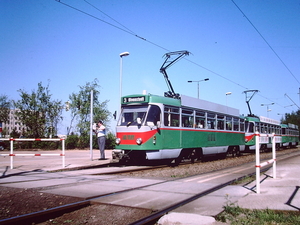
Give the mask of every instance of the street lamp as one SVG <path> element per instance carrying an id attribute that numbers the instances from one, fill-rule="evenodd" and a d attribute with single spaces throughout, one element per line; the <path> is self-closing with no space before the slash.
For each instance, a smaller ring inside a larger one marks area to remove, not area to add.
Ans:
<path id="1" fill-rule="evenodd" d="M 232 94 L 232 92 L 228 92 L 224 94 L 226 95 L 226 106 L 227 107 L 228 107 L 228 102 L 227 97 L 227 96 Z M 228 110 L 228 108 L 227 108 L 227 112 Z"/>
<path id="2" fill-rule="evenodd" d="M 188 81 L 189 83 L 196 82 L 197 82 L 198 90 L 198 100 L 199 98 L 199 83 L 203 81 L 207 81 L 210 79 L 208 78 L 205 79 L 197 81 Z"/>
<path id="3" fill-rule="evenodd" d="M 122 96 L 122 76 L 123 64 L 122 66 L 123 62 L 123 57 L 128 56 L 129 54 L 129 52 L 124 52 L 120 54 L 120 100 Z"/>
<path id="4" fill-rule="evenodd" d="M 261 104 L 261 106 L 267 106 L 267 117 L 269 117 L 269 111 L 271 111 L 271 109 L 269 109 L 269 105 L 274 105 L 274 103 L 269 103 L 271 104 Z"/>

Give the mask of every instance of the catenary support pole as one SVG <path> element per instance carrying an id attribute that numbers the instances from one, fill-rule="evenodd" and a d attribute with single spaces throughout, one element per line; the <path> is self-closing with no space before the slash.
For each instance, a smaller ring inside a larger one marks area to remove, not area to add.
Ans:
<path id="1" fill-rule="evenodd" d="M 93 160 L 93 90 L 91 90 L 91 95 L 90 106 L 91 104 L 90 109 L 90 158 L 92 162 Z"/>

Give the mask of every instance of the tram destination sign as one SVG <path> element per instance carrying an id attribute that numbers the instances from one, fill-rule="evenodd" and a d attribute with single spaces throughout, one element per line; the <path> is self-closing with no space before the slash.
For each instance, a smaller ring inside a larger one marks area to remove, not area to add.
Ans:
<path id="1" fill-rule="evenodd" d="M 131 97 L 123 97 L 122 105 L 123 104 L 138 103 L 144 103 L 146 101 L 146 97 L 144 96 L 133 96 Z"/>

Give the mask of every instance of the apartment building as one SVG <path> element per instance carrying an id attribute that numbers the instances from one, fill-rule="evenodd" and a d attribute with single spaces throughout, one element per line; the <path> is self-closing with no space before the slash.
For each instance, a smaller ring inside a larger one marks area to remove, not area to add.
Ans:
<path id="1" fill-rule="evenodd" d="M 11 109 L 9 113 L 9 121 L 5 123 L 3 121 L 2 124 L 2 136 L 9 136 L 10 133 L 15 129 L 18 133 L 22 133 L 23 129 L 26 129 L 26 126 L 21 123 L 18 116 L 16 115 L 17 109 Z"/>

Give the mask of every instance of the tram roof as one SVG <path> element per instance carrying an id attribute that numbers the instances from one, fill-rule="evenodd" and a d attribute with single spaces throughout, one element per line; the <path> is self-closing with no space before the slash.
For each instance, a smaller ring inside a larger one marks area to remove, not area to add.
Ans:
<path id="1" fill-rule="evenodd" d="M 218 113 L 220 113 L 235 116 L 240 116 L 239 111 L 238 109 L 215 103 L 207 101 L 202 99 L 198 99 L 196 98 L 183 95 L 181 95 L 181 102 L 182 106 L 190 107 Z"/>
<path id="2" fill-rule="evenodd" d="M 147 95 L 140 95 L 136 94 L 138 95 L 130 95 L 122 97 L 122 104 L 125 105 L 133 105 L 146 103 L 150 102 L 155 103 L 153 102 L 159 103 L 159 102 L 164 104 L 169 105 L 181 107 L 186 107 L 207 111 L 218 113 L 220 113 L 233 116 L 240 116 L 239 111 L 238 109 L 219 104 L 196 98 L 183 95 L 180 96 L 180 99 L 176 99 L 172 98 L 149 94 Z"/>

